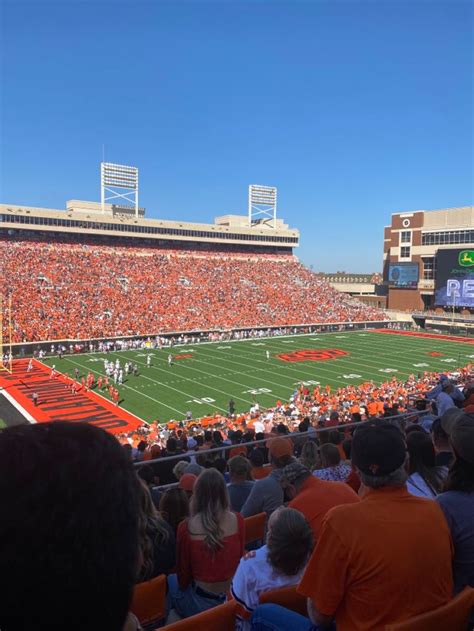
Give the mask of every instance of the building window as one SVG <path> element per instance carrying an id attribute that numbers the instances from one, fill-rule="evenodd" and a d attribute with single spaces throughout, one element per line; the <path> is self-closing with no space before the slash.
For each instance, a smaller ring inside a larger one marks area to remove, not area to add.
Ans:
<path id="1" fill-rule="evenodd" d="M 411 231 L 403 231 L 399 234 L 401 234 L 400 241 L 400 243 L 411 243 Z"/>
<path id="2" fill-rule="evenodd" d="M 435 274 L 435 257 L 423 257 L 422 262 L 423 260 L 423 280 L 434 280 Z"/>
<path id="3" fill-rule="evenodd" d="M 461 244 L 474 243 L 474 230 L 449 230 L 451 231 L 429 232 L 422 233 L 422 245 L 432 245 L 455 244 Z"/>
<path id="4" fill-rule="evenodd" d="M 411 248 L 408 246 L 402 246 L 400 249 L 400 258 L 410 258 L 410 252 Z"/>

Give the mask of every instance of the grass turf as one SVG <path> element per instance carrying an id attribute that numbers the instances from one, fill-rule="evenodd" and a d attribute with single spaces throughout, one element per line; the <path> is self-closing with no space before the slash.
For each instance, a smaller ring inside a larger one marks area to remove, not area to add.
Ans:
<path id="1" fill-rule="evenodd" d="M 464 365 L 474 360 L 474 345 L 468 343 L 361 331 L 351 332 L 315 334 L 235 342 L 207 343 L 175 347 L 171 350 L 135 350 L 104 354 L 99 353 L 45 358 L 43 362 L 49 365 L 55 364 L 57 370 L 73 375 L 76 367 L 84 377 L 91 370 L 96 378 L 104 372 L 103 358 L 114 360 L 119 357 L 122 368 L 126 361 L 131 361 L 139 366 L 139 376 L 128 375 L 122 386 L 118 386 L 122 407 L 148 422 L 156 420 L 182 419 L 189 409 L 195 418 L 216 412 L 227 412 L 229 399 L 234 398 L 237 412 L 246 411 L 256 400 L 263 407 L 273 406 L 278 399 L 288 400 L 297 384 L 304 382 L 313 387 L 318 383 L 336 388 L 366 381 L 381 383 L 395 376 L 400 379 L 426 371 L 447 371 Z M 287 362 L 276 356 L 304 349 L 340 349 L 348 354 L 330 360 Z M 172 366 L 167 366 L 170 351 L 174 356 L 191 355 L 187 358 L 175 359 Z M 152 367 L 146 367 L 146 354 L 152 354 Z M 439 356 L 431 356 L 430 352 L 439 352 Z M 267 349 L 270 353 L 270 359 L 265 358 Z"/>

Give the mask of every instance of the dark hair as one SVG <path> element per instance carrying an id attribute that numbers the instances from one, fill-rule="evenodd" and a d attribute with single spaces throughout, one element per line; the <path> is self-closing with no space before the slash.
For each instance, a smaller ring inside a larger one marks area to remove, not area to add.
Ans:
<path id="1" fill-rule="evenodd" d="M 406 439 L 407 449 L 409 455 L 408 474 L 418 473 L 435 494 L 440 493 L 443 485 L 443 480 L 436 468 L 436 460 L 435 451 L 430 436 L 423 431 L 415 431 L 408 432 Z"/>
<path id="2" fill-rule="evenodd" d="M 229 460 L 228 465 L 230 475 L 245 479 L 250 479 L 250 464 L 247 458 L 239 455 L 233 457 Z"/>
<path id="3" fill-rule="evenodd" d="M 310 526 L 301 512 L 291 508 L 282 508 L 277 510 L 271 521 L 271 525 L 267 537 L 267 558 L 271 565 L 279 572 L 287 576 L 294 576 L 304 567 L 311 553 L 313 546 L 313 534 Z"/>
<path id="4" fill-rule="evenodd" d="M 217 431 L 213 431 L 212 437 L 213 441 L 216 445 L 220 445 L 222 442 L 222 436 L 220 432 L 216 430 Z"/>
<path id="5" fill-rule="evenodd" d="M 212 432 L 209 430 L 205 430 L 204 435 L 204 441 L 207 442 L 211 442 L 212 440 Z"/>
<path id="6" fill-rule="evenodd" d="M 185 491 L 178 487 L 174 487 L 166 490 L 161 498 L 159 507 L 161 515 L 171 526 L 175 534 L 181 521 L 189 516 L 189 502 L 188 497 Z"/>
<path id="7" fill-rule="evenodd" d="M 149 485 L 153 484 L 153 483 L 155 479 L 155 473 L 153 467 L 150 465 L 144 465 L 140 467 L 139 467 L 137 471 L 137 475 L 144 481 Z"/>
<path id="8" fill-rule="evenodd" d="M 447 478 L 445 482 L 443 490 L 446 491 L 458 491 L 466 493 L 474 493 L 474 464 L 468 462 L 455 454 L 455 458 L 451 464 L 449 469 Z"/>
<path id="9" fill-rule="evenodd" d="M 329 430 L 328 441 L 330 443 L 335 445 L 339 445 L 342 441 L 343 437 L 339 431 L 340 430 L 334 429 L 333 430 Z"/>
<path id="10" fill-rule="evenodd" d="M 325 444 L 321 445 L 320 450 L 321 459 L 323 468 L 330 466 L 334 466 L 339 464 L 341 459 L 339 450 L 334 444 L 330 443 Z"/>
<path id="11" fill-rule="evenodd" d="M 283 434 L 285 435 L 289 433 L 288 427 L 282 423 L 279 423 L 276 428 L 276 432 L 279 434 Z"/>
<path id="12" fill-rule="evenodd" d="M 53 422 L 7 428 L 0 435 L 0 505 L 4 508 L 0 522 L 0 563 L 1 591 L 0 628 L 5 631 L 34 628 L 42 629 L 101 630 L 121 631 L 127 614 L 136 577 L 138 558 L 138 480 L 125 451 L 111 434 L 88 423 Z M 25 580 L 34 584 L 34 589 L 25 589 Z"/>
<path id="13" fill-rule="evenodd" d="M 166 450 L 169 451 L 176 451 L 177 449 L 177 439 L 173 437 L 169 437 L 166 443 Z"/>
<path id="14" fill-rule="evenodd" d="M 263 466 L 264 462 L 264 457 L 262 451 L 258 448 L 253 448 L 249 455 L 249 459 L 251 463 L 254 467 L 259 467 Z"/>
<path id="15" fill-rule="evenodd" d="M 216 469 L 223 475 L 226 473 L 227 467 L 227 462 L 224 458 L 220 457 L 218 458 L 217 458 L 211 463 L 211 467 L 213 467 Z"/>

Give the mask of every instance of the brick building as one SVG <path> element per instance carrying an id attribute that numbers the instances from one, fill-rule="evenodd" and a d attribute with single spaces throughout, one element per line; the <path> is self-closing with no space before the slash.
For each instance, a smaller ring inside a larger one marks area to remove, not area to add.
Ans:
<path id="1" fill-rule="evenodd" d="M 392 214 L 391 225 L 384 228 L 384 281 L 388 286 L 388 308 L 396 310 L 420 310 L 440 308 L 436 303 L 435 296 L 437 254 L 441 250 L 457 250 L 474 249 L 474 206 L 466 206 L 438 210 L 405 212 Z M 397 286 L 397 280 L 402 273 L 407 281 Z M 454 303 L 453 307 L 458 311 L 464 311 Z"/>

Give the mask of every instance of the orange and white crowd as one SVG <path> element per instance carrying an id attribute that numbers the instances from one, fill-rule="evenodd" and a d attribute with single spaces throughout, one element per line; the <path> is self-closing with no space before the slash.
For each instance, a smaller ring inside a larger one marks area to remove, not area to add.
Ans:
<path id="1" fill-rule="evenodd" d="M 13 342 L 48 340 L 83 339 L 137 335 L 154 335 L 167 332 L 255 327 L 334 322 L 353 322 L 383 320 L 384 316 L 380 311 L 341 294 L 291 256 L 264 256 L 218 253 L 180 252 L 161 249 L 4 239 L 0 241 L 0 264 L 3 293 L 12 297 Z M 4 335 L 7 340 L 9 317 L 5 300 L 4 309 Z"/>

